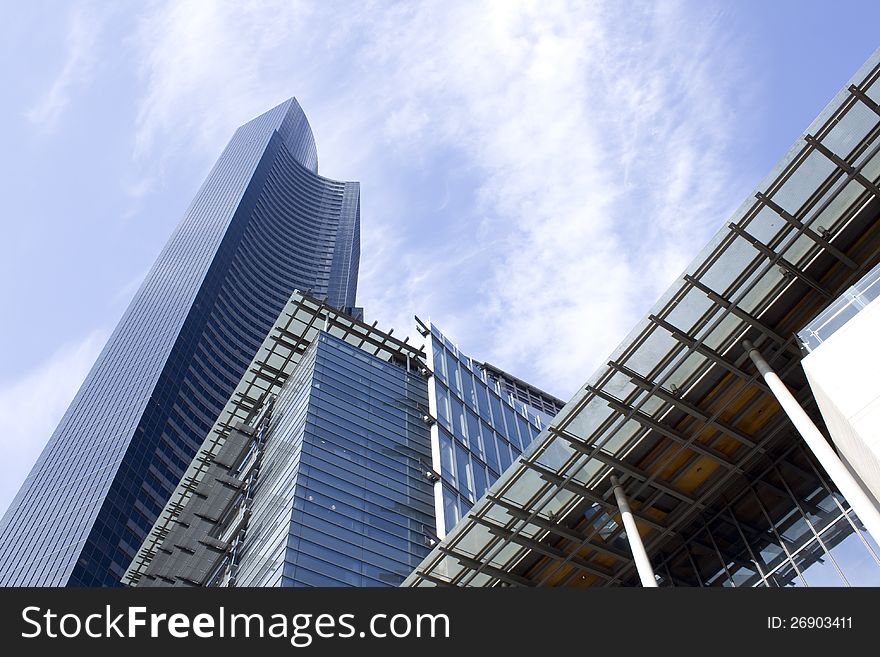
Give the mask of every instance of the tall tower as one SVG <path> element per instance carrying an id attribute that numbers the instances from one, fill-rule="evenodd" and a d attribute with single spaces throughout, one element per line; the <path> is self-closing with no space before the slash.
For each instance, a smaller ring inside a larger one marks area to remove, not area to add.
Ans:
<path id="1" fill-rule="evenodd" d="M 399 585 L 539 434 L 546 416 L 562 407 L 560 401 L 501 370 L 468 358 L 433 325 L 417 324 L 426 345 L 412 344 L 344 313 L 298 291 L 293 293 L 122 579 L 125 584 L 139 586 L 386 586 Z"/>
<path id="2" fill-rule="evenodd" d="M 0 524 L 0 584 L 8 586 L 116 585 L 294 289 L 304 290 L 334 306 L 354 313 L 359 257 L 359 184 L 332 180 L 318 176 L 316 147 L 307 118 L 293 97 L 237 129 L 139 289 Z"/>

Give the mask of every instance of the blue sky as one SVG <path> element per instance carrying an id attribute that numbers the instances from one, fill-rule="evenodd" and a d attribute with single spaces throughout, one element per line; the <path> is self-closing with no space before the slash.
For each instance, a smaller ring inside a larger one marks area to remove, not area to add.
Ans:
<path id="1" fill-rule="evenodd" d="M 295 94 L 316 133 L 321 174 L 361 182 L 362 250 L 359 302 L 381 326 L 412 335 L 413 313 L 436 322 L 470 354 L 490 361 L 566 399 L 573 394 L 877 45 L 880 3 L 866 1 L 594 2 L 224 2 L 7 2 L 0 32 L 0 75 L 5 101 L 0 106 L 3 257 L 0 261 L 0 416 L 2 449 L 0 509 L 5 509 L 168 236 L 236 126 Z"/>

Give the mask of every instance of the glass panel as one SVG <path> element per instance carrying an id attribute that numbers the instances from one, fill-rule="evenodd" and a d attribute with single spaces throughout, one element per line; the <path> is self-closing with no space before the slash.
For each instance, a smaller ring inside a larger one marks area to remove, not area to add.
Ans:
<path id="1" fill-rule="evenodd" d="M 729 298 L 728 289 L 735 279 L 747 268 L 747 264 L 753 261 L 759 257 L 759 253 L 751 244 L 741 237 L 736 237 L 701 278 L 702 283 L 719 294 Z"/>
<path id="2" fill-rule="evenodd" d="M 853 180 L 845 184 L 843 189 L 810 226 L 817 231 L 820 227 L 832 231 L 832 233 L 838 229 L 847 208 L 858 198 L 865 192 L 865 188 L 856 181 Z M 875 157 L 875 159 L 880 165 L 880 157 Z M 863 169 L 863 173 L 867 176 L 868 172 Z"/>
<path id="3" fill-rule="evenodd" d="M 467 405 L 472 408 L 476 408 L 476 399 L 473 380 L 470 372 L 469 372 L 463 368 L 461 369 L 462 395 L 464 400 Z"/>
<path id="4" fill-rule="evenodd" d="M 731 338 L 737 335 L 744 330 L 744 325 L 741 319 L 731 314 L 726 317 L 719 324 L 704 340 L 705 345 L 717 351 L 722 351 L 723 346 L 731 343 Z"/>
<path id="5" fill-rule="evenodd" d="M 466 414 L 468 443 L 471 450 L 475 453 L 482 455 L 483 453 L 480 444 L 480 440 L 479 421 L 474 413 L 468 410 Z"/>
<path id="6" fill-rule="evenodd" d="M 706 357 L 694 351 L 672 372 L 664 385 L 671 390 L 673 385 L 679 389 L 686 391 L 688 386 L 693 383 L 692 379 L 695 380 L 694 373 L 703 368 L 707 361 Z"/>
<path id="7" fill-rule="evenodd" d="M 612 414 L 612 412 L 604 401 L 594 397 L 581 412 L 577 414 L 565 428 L 571 433 L 587 442 L 591 442 L 594 433 Z"/>
<path id="8" fill-rule="evenodd" d="M 446 352 L 447 370 L 447 378 L 450 388 L 460 394 L 461 394 L 461 387 L 458 372 L 458 365 L 456 360 L 451 353 Z"/>
<path id="9" fill-rule="evenodd" d="M 602 451 L 612 455 L 618 455 L 633 439 L 639 432 L 643 431 L 643 426 L 634 420 L 626 420 L 623 425 L 616 429 L 613 434 L 607 431 L 601 440 L 602 446 Z"/>
<path id="10" fill-rule="evenodd" d="M 485 467 L 481 464 L 475 461 L 472 464 L 473 471 L 475 494 L 475 498 L 480 499 L 488 488 L 488 482 Z"/>
<path id="11" fill-rule="evenodd" d="M 768 572 L 785 558 L 785 554 L 776 537 L 770 528 L 767 520 L 758 503 L 758 499 L 750 492 L 732 506 L 732 513 L 739 521 L 748 538 L 751 550 L 764 564 L 764 573 Z"/>
<path id="12" fill-rule="evenodd" d="M 489 396 L 488 389 L 483 385 L 477 385 L 476 390 L 478 402 L 478 411 L 481 417 L 490 420 L 489 403 Z"/>
<path id="13" fill-rule="evenodd" d="M 455 453 L 457 480 L 458 489 L 463 494 L 472 499 L 473 499 L 473 483 L 470 462 L 467 452 L 456 442 L 455 445 Z"/>
<path id="14" fill-rule="evenodd" d="M 676 304 L 665 317 L 668 322 L 682 330 L 689 333 L 698 321 L 702 319 L 705 314 L 711 311 L 713 315 L 718 312 L 713 302 L 701 290 L 691 289 L 686 294 L 683 300 Z M 625 381 L 629 380 L 618 372 L 615 377 L 619 376 Z M 617 398 L 623 398 L 620 394 Z"/>
<path id="15" fill-rule="evenodd" d="M 747 549 L 735 525 L 723 519 L 717 519 L 709 525 L 711 533 L 719 550 L 726 562 L 733 584 L 738 587 L 747 587 L 757 585 L 761 580 L 760 574 L 755 566 Z"/>
<path id="16" fill-rule="evenodd" d="M 505 432 L 505 428 L 504 425 L 500 399 L 494 394 L 489 394 L 492 411 L 492 420 L 494 424 L 500 432 Z"/>
<path id="17" fill-rule="evenodd" d="M 448 479 L 449 481 L 454 482 L 454 472 L 455 474 L 453 459 L 453 440 L 445 431 L 439 430 L 439 439 L 441 463 L 441 475 Z"/>
<path id="18" fill-rule="evenodd" d="M 432 575 L 445 580 L 450 581 L 461 573 L 465 569 L 458 560 L 450 556 L 446 556 L 441 559 L 439 563 L 435 566 L 431 572 Z"/>
<path id="19" fill-rule="evenodd" d="M 448 397 L 448 393 L 442 385 L 435 385 L 436 395 L 438 420 L 445 426 L 451 429 L 451 424 Z"/>
<path id="20" fill-rule="evenodd" d="M 516 557 L 521 548 L 513 544 L 508 544 L 503 548 L 491 559 L 490 564 L 499 568 L 503 568 Z"/>
<path id="21" fill-rule="evenodd" d="M 444 515 L 446 532 L 449 533 L 458 522 L 460 518 L 458 503 L 458 497 L 444 486 L 443 491 Z"/>
<path id="22" fill-rule="evenodd" d="M 506 489 L 503 498 L 525 509 L 526 504 L 544 485 L 535 472 L 528 470 L 524 470 L 513 484 Z"/>
<path id="23" fill-rule="evenodd" d="M 559 511 L 574 499 L 577 495 L 570 491 L 563 489 L 554 495 L 541 510 L 540 515 L 546 518 L 553 518 Z"/>
<path id="24" fill-rule="evenodd" d="M 797 214 L 801 207 L 807 199 L 835 168 L 834 164 L 824 156 L 814 150 L 806 158 L 791 174 L 784 184 L 773 196 L 773 200 L 791 214 Z M 752 232 L 750 226 L 748 232 Z"/>
<path id="25" fill-rule="evenodd" d="M 464 416 L 464 406 L 458 399 L 453 396 L 450 396 L 451 407 L 452 411 L 451 422 L 453 433 L 463 439 L 466 434 L 466 422 Z"/>
<path id="26" fill-rule="evenodd" d="M 517 415 L 516 418 L 517 426 L 519 430 L 523 450 L 527 449 L 531 443 L 534 434 L 533 433 L 534 430 L 528 422 L 521 416 Z"/>
<path id="27" fill-rule="evenodd" d="M 538 463 L 554 471 L 558 471 L 571 457 L 574 452 L 570 446 L 562 439 L 551 438 L 549 443 L 543 450 L 540 456 L 537 460 Z"/>
<path id="28" fill-rule="evenodd" d="M 491 541 L 493 537 L 483 525 L 473 524 L 467 530 L 455 544 L 455 550 L 459 551 L 468 556 L 475 557 Z"/>
<path id="29" fill-rule="evenodd" d="M 581 466 L 575 465 L 575 474 L 570 478 L 575 482 L 588 487 L 591 485 L 593 480 L 603 467 L 602 463 L 595 459 L 588 459 L 585 455 L 581 460 Z"/>
<path id="30" fill-rule="evenodd" d="M 790 226 L 776 212 L 767 206 L 763 206 L 747 225 L 746 230 L 754 237 L 764 244 L 769 244 L 773 238 L 777 236 L 781 229 Z"/>
<path id="31" fill-rule="evenodd" d="M 701 580 L 708 586 L 729 586 L 730 584 L 722 564 L 719 560 L 718 554 L 714 548 L 711 537 L 704 529 L 695 534 L 694 538 L 689 541 L 691 556 L 699 571 Z"/>
<path id="32" fill-rule="evenodd" d="M 867 547 L 856 532 L 851 531 L 851 525 L 843 518 L 838 524 L 840 531 L 835 535 L 830 532 L 823 533 L 822 537 L 838 565 L 851 586 L 880 586 L 880 567 Z M 812 585 L 812 580 L 807 579 Z M 845 527 L 842 523 L 846 523 Z"/>
<path id="33" fill-rule="evenodd" d="M 509 449 L 509 444 L 505 441 L 495 434 L 497 439 L 496 443 L 498 450 L 499 461 L 502 474 L 511 464 L 513 459 L 512 458 Z"/>
<path id="34" fill-rule="evenodd" d="M 856 517 L 854 512 L 850 511 L 848 514 L 858 530 L 861 536 L 867 543 L 874 559 L 880 561 L 880 547 L 874 538 L 867 531 L 861 521 Z"/>
<path id="35" fill-rule="evenodd" d="M 655 327 L 639 346 L 635 353 L 626 361 L 626 365 L 643 376 L 650 379 L 654 378 L 654 372 L 658 363 L 665 359 L 666 355 L 680 345 L 664 328 Z"/>
<path id="36" fill-rule="evenodd" d="M 847 158 L 857 144 L 864 138 L 868 131 L 876 125 L 877 117 L 864 103 L 858 102 L 851 106 L 844 116 L 839 119 L 822 141 L 825 146 L 840 157 Z"/>
<path id="37" fill-rule="evenodd" d="M 486 463 L 494 470 L 500 474 L 502 470 L 500 463 L 494 435 L 491 429 L 486 424 L 482 423 L 482 434 L 484 450 L 484 454 L 486 459 Z"/>
<path id="38" fill-rule="evenodd" d="M 468 586 L 475 587 L 480 587 L 485 586 L 490 582 L 492 578 L 484 573 L 481 572 L 474 576 L 468 584 Z"/>
<path id="39" fill-rule="evenodd" d="M 446 382 L 447 378 L 446 373 L 445 360 L 443 347 L 438 340 L 434 339 L 432 343 L 433 347 L 432 355 L 433 359 L 434 372 L 435 376 L 439 377 L 441 381 Z"/>
<path id="40" fill-rule="evenodd" d="M 839 587 L 844 585 L 832 562 L 827 556 L 819 541 L 813 541 L 796 556 L 804 579 L 808 586 L 833 587 Z"/>
<path id="41" fill-rule="evenodd" d="M 522 452 L 522 443 L 519 436 L 513 409 L 504 403 L 503 410 L 506 427 L 506 434 L 510 443 L 516 448 L 518 452 Z"/>

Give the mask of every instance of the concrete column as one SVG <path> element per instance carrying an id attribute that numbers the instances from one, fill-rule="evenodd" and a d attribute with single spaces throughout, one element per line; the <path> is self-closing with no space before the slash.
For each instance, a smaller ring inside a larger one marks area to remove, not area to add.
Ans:
<path id="1" fill-rule="evenodd" d="M 880 510 L 867 495 L 843 463 L 837 454 L 785 385 L 752 343 L 746 340 L 741 344 L 789 418 L 817 459 L 875 540 L 880 542 Z"/>
<path id="2" fill-rule="evenodd" d="M 626 533 L 641 582 L 643 587 L 658 587 L 653 569 L 649 560 L 639 533 L 627 499 L 616 475 L 611 475 L 610 479 Z"/>

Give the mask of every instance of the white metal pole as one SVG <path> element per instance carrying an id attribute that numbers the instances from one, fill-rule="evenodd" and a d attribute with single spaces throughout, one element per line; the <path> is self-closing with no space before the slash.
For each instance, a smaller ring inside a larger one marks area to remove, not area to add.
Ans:
<path id="1" fill-rule="evenodd" d="M 653 569 L 649 560 L 624 491 L 616 475 L 611 475 L 610 480 L 633 556 L 638 573 L 643 587 L 658 587 Z"/>
<path id="2" fill-rule="evenodd" d="M 873 538 L 880 543 L 880 509 L 867 495 L 819 430 L 772 368 L 750 341 L 746 340 L 742 345 L 791 421 L 829 476 L 841 492 Z"/>

